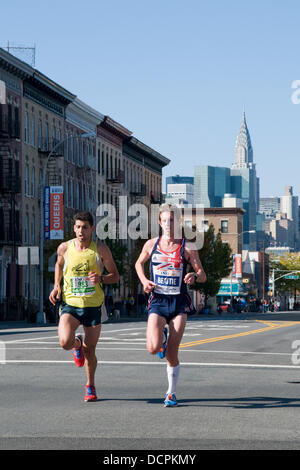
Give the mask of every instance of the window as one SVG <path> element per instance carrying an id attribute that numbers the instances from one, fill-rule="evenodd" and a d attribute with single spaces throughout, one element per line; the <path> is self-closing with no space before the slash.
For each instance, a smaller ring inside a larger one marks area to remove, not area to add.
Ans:
<path id="1" fill-rule="evenodd" d="M 65 145 L 65 157 L 68 162 L 69 159 L 69 138 L 68 134 L 66 134 Z"/>
<path id="2" fill-rule="evenodd" d="M 76 164 L 78 167 L 79 163 L 79 140 L 77 136 L 76 141 L 76 148 L 75 146 L 76 150 L 75 150 L 76 152 Z"/>
<path id="3" fill-rule="evenodd" d="M 83 167 L 85 163 L 85 145 L 83 140 L 82 139 L 81 146 L 80 166 L 82 166 Z"/>
<path id="4" fill-rule="evenodd" d="M 103 175 L 105 174 L 105 170 L 104 155 L 104 150 L 102 150 L 101 153 L 101 172 L 99 172 Z"/>
<path id="5" fill-rule="evenodd" d="M 29 196 L 29 167 L 27 163 L 25 166 L 25 196 Z"/>
<path id="6" fill-rule="evenodd" d="M 15 134 L 16 138 L 20 138 L 20 131 L 19 114 L 19 108 L 17 107 L 16 106 L 14 110 L 15 120 L 14 124 L 15 128 Z"/>
<path id="7" fill-rule="evenodd" d="M 25 228 L 24 241 L 27 246 L 29 243 L 29 217 L 27 213 L 25 216 Z"/>
<path id="8" fill-rule="evenodd" d="M 38 148 L 41 149 L 42 149 L 42 123 L 41 119 L 39 119 L 38 124 Z"/>
<path id="9" fill-rule="evenodd" d="M 65 188 L 65 194 L 64 196 L 65 204 L 68 208 L 69 204 L 69 179 L 70 178 L 66 177 Z"/>
<path id="10" fill-rule="evenodd" d="M 207 232 L 209 228 L 209 221 L 207 220 L 203 220 L 202 223 L 202 228 L 204 232 Z"/>
<path id="11" fill-rule="evenodd" d="M 85 205 L 86 195 L 86 188 L 83 182 L 82 185 L 82 192 L 81 197 L 82 195 L 81 209 L 84 209 Z"/>
<path id="12" fill-rule="evenodd" d="M 31 221 L 31 241 L 32 245 L 35 245 L 35 216 L 36 215 L 32 214 Z"/>
<path id="13" fill-rule="evenodd" d="M 56 144 L 56 129 L 53 124 L 52 131 L 52 150 L 55 146 Z"/>
<path id="14" fill-rule="evenodd" d="M 69 178 L 68 181 L 68 198 L 67 205 L 68 207 L 72 207 L 72 200 L 71 196 L 72 198 L 71 189 L 71 182 Z"/>
<path id="15" fill-rule="evenodd" d="M 41 190 L 43 183 L 43 171 L 41 168 L 39 171 L 39 190 Z"/>
<path id="16" fill-rule="evenodd" d="M 75 204 L 74 206 L 74 180 L 71 181 L 70 192 L 70 207 L 74 208 Z"/>
<path id="17" fill-rule="evenodd" d="M 30 138 L 30 144 L 33 146 L 35 146 L 35 117 L 32 113 L 31 119 L 31 123 Z"/>
<path id="18" fill-rule="evenodd" d="M 36 168 L 32 167 L 31 174 L 31 196 L 34 197 L 35 195 L 35 169 Z"/>
<path id="19" fill-rule="evenodd" d="M 79 189 L 79 184 L 77 184 L 76 187 L 76 209 L 79 209 L 80 200 Z"/>
<path id="20" fill-rule="evenodd" d="M 228 220 L 221 220 L 221 233 L 228 233 Z"/>
<path id="21" fill-rule="evenodd" d="M 24 123 L 24 139 L 25 143 L 29 143 L 29 137 L 28 120 L 28 113 L 26 110 L 25 114 Z"/>
<path id="22" fill-rule="evenodd" d="M 75 159 L 74 161 L 74 140 L 72 136 L 70 139 L 70 162 L 71 160 L 74 164 Z"/>
<path id="23" fill-rule="evenodd" d="M 45 123 L 45 150 L 49 151 L 49 127 L 48 123 Z"/>

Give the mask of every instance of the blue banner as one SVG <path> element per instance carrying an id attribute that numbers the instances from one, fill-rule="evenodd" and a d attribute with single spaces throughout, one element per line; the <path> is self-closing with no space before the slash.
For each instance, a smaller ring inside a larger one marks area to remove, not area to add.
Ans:
<path id="1" fill-rule="evenodd" d="M 47 186 L 44 189 L 44 239 L 46 240 L 50 239 L 50 188 L 51 187 Z"/>

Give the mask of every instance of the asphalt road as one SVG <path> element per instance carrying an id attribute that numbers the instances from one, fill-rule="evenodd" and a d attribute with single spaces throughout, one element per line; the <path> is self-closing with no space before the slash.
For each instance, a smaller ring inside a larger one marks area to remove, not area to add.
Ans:
<path id="1" fill-rule="evenodd" d="M 0 337 L 2 348 L 2 363 L 0 367 L 1 398 L 0 403 L 0 450 L 24 449 L 82 449 L 129 450 L 137 449 L 152 450 L 257 449 L 300 449 L 299 415 L 300 395 L 300 314 L 296 312 L 282 313 L 209 316 L 189 319 L 180 349 L 181 372 L 177 388 L 178 408 L 163 408 L 163 400 L 167 385 L 165 361 L 149 355 L 145 347 L 146 321 L 141 321 L 104 324 L 97 349 L 98 364 L 96 383 L 99 400 L 94 403 L 84 403 L 85 370 L 76 368 L 72 360 L 72 352 L 63 351 L 59 346 L 56 326 L 44 326 L 8 328 L 0 324 Z"/>

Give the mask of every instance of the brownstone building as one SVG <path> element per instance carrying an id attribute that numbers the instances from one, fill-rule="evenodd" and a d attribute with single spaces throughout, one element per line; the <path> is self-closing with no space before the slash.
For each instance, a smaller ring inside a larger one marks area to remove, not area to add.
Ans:
<path id="1" fill-rule="evenodd" d="M 231 208 L 221 207 L 216 207 L 212 208 L 203 208 L 201 217 L 197 218 L 197 225 L 199 229 L 204 231 L 212 224 L 214 227 L 216 233 L 221 232 L 221 236 L 224 243 L 228 243 L 230 245 L 233 254 L 242 253 L 242 243 L 243 221 L 243 217 L 245 213 L 244 209 L 236 207 Z M 184 223 L 190 223 L 195 226 L 196 224 L 196 209 L 185 208 L 183 212 L 184 218 Z M 201 209 L 197 210 L 201 212 Z M 199 228 L 199 222 L 201 225 Z"/>

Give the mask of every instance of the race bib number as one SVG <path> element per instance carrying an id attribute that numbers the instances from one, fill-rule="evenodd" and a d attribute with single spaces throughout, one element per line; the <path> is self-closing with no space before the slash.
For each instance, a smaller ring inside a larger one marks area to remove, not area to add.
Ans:
<path id="1" fill-rule="evenodd" d="M 181 273 L 177 271 L 163 271 L 157 272 L 157 270 L 154 274 L 154 281 L 157 286 L 154 291 L 158 293 L 171 294 L 180 294 L 180 287 Z"/>
<path id="2" fill-rule="evenodd" d="M 86 277 L 71 277 L 71 291 L 72 295 L 77 296 L 81 296 L 94 295 L 95 293 L 95 287 L 92 281 L 91 281 Z"/>

